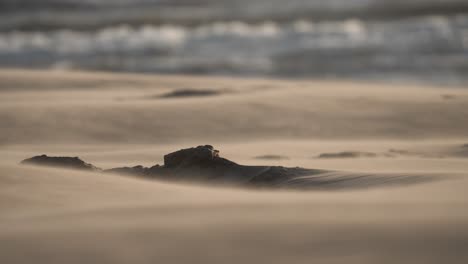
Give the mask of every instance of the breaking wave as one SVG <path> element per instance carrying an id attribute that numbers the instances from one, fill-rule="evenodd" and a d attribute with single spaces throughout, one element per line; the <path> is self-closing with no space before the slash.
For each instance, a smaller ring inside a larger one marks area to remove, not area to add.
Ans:
<path id="1" fill-rule="evenodd" d="M 423 79 L 427 76 L 436 76 L 440 80 L 463 82 L 468 69 L 468 15 L 432 16 L 390 21 L 364 21 L 356 19 L 337 21 L 314 22 L 307 20 L 298 20 L 287 23 L 270 22 L 250 23 L 240 21 L 217 22 L 191 27 L 180 25 L 150 25 L 134 26 L 124 25 L 102 28 L 92 31 L 79 31 L 66 29 L 34 32 L 14 31 L 0 33 L 0 67 L 41 67 L 91 69 L 121 71 L 209 74 L 233 74 L 304 77 L 357 77 L 401 75 L 408 74 Z"/>

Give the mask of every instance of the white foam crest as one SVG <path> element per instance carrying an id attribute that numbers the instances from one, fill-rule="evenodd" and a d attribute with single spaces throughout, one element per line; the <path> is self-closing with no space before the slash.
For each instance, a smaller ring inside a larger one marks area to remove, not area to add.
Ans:
<path id="1" fill-rule="evenodd" d="M 305 20 L 298 20 L 293 23 L 293 28 L 295 32 L 300 33 L 308 33 L 313 31 L 314 29 L 314 24 L 309 21 Z"/>
<path id="2" fill-rule="evenodd" d="M 196 28 L 192 31 L 193 35 L 197 37 L 204 37 L 204 38 L 224 36 L 241 37 L 276 37 L 281 33 L 283 29 L 275 23 L 271 22 L 266 22 L 264 23 L 251 25 L 240 21 L 233 21 L 231 22 L 217 22 L 210 24 L 200 26 Z"/>
<path id="3" fill-rule="evenodd" d="M 355 19 L 351 19 L 344 22 L 343 23 L 343 27 L 344 31 L 353 36 L 362 36 L 366 31 L 365 26 L 362 21 Z"/>
<path id="4" fill-rule="evenodd" d="M 58 61 L 69 59 L 74 56 L 87 55 L 90 59 L 94 55 L 103 55 L 110 60 L 113 56 L 119 59 L 124 55 L 128 61 L 140 59 L 142 54 L 162 57 L 184 57 L 199 58 L 208 57 L 225 61 L 227 57 L 267 59 L 279 54 L 311 49 L 334 49 L 338 48 L 371 47 L 392 46 L 392 51 L 402 47 L 407 48 L 408 44 L 415 45 L 421 42 L 421 37 L 406 32 L 421 32 L 427 35 L 428 40 L 433 35 L 441 39 L 458 38 L 459 46 L 466 48 L 468 44 L 466 35 L 463 29 L 466 20 L 437 17 L 427 17 L 422 19 L 388 23 L 366 23 L 357 19 L 338 21 L 313 22 L 303 19 L 283 24 L 269 22 L 250 24 L 240 21 L 216 22 L 195 27 L 188 27 L 172 25 L 143 25 L 137 28 L 126 25 L 104 28 L 91 32 L 82 32 L 67 30 L 47 32 L 20 32 L 0 33 L 0 55 L 25 56 L 35 52 L 44 52 L 48 57 Z M 86 56 L 79 59 L 86 60 Z M 454 28 L 452 24 L 459 25 Z"/>
<path id="5" fill-rule="evenodd" d="M 50 45 L 49 39 L 40 33 L 34 33 L 30 34 L 18 32 L 9 33 L 0 36 L 0 47 L 1 51 L 6 52 L 19 52 L 26 49 L 47 49 Z"/>
<path id="6" fill-rule="evenodd" d="M 366 29 L 362 22 L 358 20 L 350 20 L 338 22 L 327 22 L 315 23 L 305 20 L 299 20 L 288 24 L 280 25 L 273 22 L 267 22 L 255 24 L 248 24 L 240 21 L 224 22 L 217 22 L 193 28 L 171 25 L 154 26 L 150 25 L 144 25 L 138 28 L 134 28 L 126 25 L 104 28 L 94 32 L 81 32 L 66 30 L 62 30 L 46 33 L 37 32 L 33 33 L 27 33 L 17 32 L 0 34 L 0 53 L 9 53 L 35 51 L 43 51 L 65 55 L 80 54 L 98 52 L 104 53 L 121 52 L 128 52 L 154 49 L 171 51 L 189 44 L 191 40 L 205 41 L 209 42 L 213 38 L 223 38 L 227 41 L 231 38 L 236 38 L 242 41 L 251 41 L 253 38 L 288 42 L 288 34 L 295 34 L 299 35 L 318 34 L 322 37 L 338 33 L 356 38 L 364 36 Z"/>
<path id="7" fill-rule="evenodd" d="M 437 30 L 441 33 L 446 36 L 449 36 L 453 34 L 452 29 L 450 23 L 446 17 L 440 16 L 432 16 L 428 18 L 429 23 L 431 26 L 431 28 L 433 28 Z"/>
<path id="8" fill-rule="evenodd" d="M 461 31 L 461 40 L 463 48 L 468 50 L 468 29 Z"/>
<path id="9" fill-rule="evenodd" d="M 174 48 L 184 43 L 186 35 L 185 28 L 168 25 L 158 27 L 150 26 L 145 26 L 135 29 L 125 25 L 123 26 L 113 27 L 102 29 L 96 32 L 79 32 L 67 30 L 62 30 L 50 33 L 42 33 L 38 32 L 30 33 L 14 32 L 10 33 L 0 34 L 0 52 L 5 53 L 11 53 L 29 51 L 47 51 L 62 54 L 78 54 L 96 51 L 103 52 L 130 51 L 134 50 L 155 48 L 160 49 L 169 49 Z"/>

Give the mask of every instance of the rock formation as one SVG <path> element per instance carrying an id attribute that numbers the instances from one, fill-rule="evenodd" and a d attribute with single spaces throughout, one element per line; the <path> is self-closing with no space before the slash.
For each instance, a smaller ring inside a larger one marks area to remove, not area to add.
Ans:
<path id="1" fill-rule="evenodd" d="M 207 145 L 203 146 L 200 146 L 193 148 L 184 149 L 174 152 L 168 154 L 164 156 L 164 166 L 167 168 L 179 168 L 196 166 L 211 165 L 221 162 L 222 163 L 228 163 L 230 162 L 219 157 L 219 151 L 214 149 L 212 145 Z"/>
<path id="2" fill-rule="evenodd" d="M 385 184 L 405 184 L 433 180 L 429 177 L 402 175 L 379 175 L 355 173 L 345 173 L 296 167 L 292 168 L 277 166 L 251 166 L 241 165 L 221 157 L 218 150 L 214 149 L 210 144 L 196 147 L 184 149 L 164 155 L 164 165 L 155 165 L 151 167 L 138 166 L 114 168 L 106 170 L 102 170 L 90 164 L 86 163 L 77 157 L 51 157 L 44 155 L 34 157 L 21 161 L 22 164 L 53 166 L 74 169 L 78 169 L 108 173 L 120 174 L 171 181 L 196 181 L 208 183 L 218 183 L 257 187 L 306 189 L 317 188 L 367 187 Z"/>
<path id="3" fill-rule="evenodd" d="M 241 165 L 221 157 L 220 158 L 219 151 L 210 145 L 203 145 L 195 147 L 184 149 L 170 153 L 164 156 L 164 166 L 156 165 L 149 167 L 145 167 L 140 165 L 132 167 L 122 167 L 103 170 L 103 172 L 139 176 L 149 178 L 155 178 L 169 180 L 205 181 L 221 183 L 250 184 L 261 185 L 275 183 L 288 180 L 292 176 L 310 175 L 312 173 L 317 173 L 317 170 L 311 170 L 300 168 L 288 168 L 277 166 L 249 166 Z M 41 155 L 22 161 L 23 164 L 28 164 L 52 166 L 67 168 L 99 171 L 102 170 L 77 158 L 79 157 L 50 157 L 45 155 Z"/>
<path id="4" fill-rule="evenodd" d="M 160 98 L 178 98 L 193 97 L 212 96 L 217 95 L 221 93 L 220 91 L 204 89 L 203 90 L 199 89 L 180 89 L 182 90 L 177 90 L 161 95 Z"/>
<path id="5" fill-rule="evenodd" d="M 85 162 L 77 157 L 51 157 L 44 154 L 39 156 L 35 156 L 31 158 L 24 160 L 20 163 L 25 164 L 52 166 L 66 168 L 93 171 L 101 171 L 101 169 L 90 164 Z"/>

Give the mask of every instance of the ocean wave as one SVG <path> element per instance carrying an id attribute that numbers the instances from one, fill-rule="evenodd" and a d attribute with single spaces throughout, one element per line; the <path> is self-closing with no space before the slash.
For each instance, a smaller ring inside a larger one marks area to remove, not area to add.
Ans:
<path id="1" fill-rule="evenodd" d="M 62 0 L 2 0 L 0 4 L 0 31 L 12 31 L 17 29 L 46 31 L 59 29 L 86 30 L 90 31 L 119 24 L 128 24 L 137 27 L 147 24 L 155 25 L 170 24 L 184 25 L 191 27 L 218 21 L 243 21 L 251 23 L 256 23 L 264 21 L 291 22 L 301 19 L 305 19 L 317 21 L 336 20 L 342 20 L 351 18 L 381 20 L 386 19 L 396 19 L 434 15 L 448 16 L 468 13 L 468 4 L 466 0 L 418 0 L 396 1 L 366 0 L 291 0 L 285 5 L 283 0 L 190 0 L 186 1 L 164 0 L 88 0 L 84 1 Z"/>
<path id="2" fill-rule="evenodd" d="M 60 54 L 67 54 L 95 52 L 135 51 L 149 49 L 162 49 L 173 50 L 186 47 L 201 41 L 206 43 L 227 42 L 236 40 L 245 42 L 266 40 L 287 41 L 287 38 L 303 35 L 318 34 L 314 37 L 326 37 L 325 35 L 341 34 L 345 37 L 356 37 L 365 33 L 365 26 L 360 20 L 348 20 L 339 22 L 314 23 L 304 20 L 300 20 L 284 25 L 272 22 L 267 22 L 255 24 L 249 24 L 241 21 L 225 22 L 217 22 L 192 28 L 174 25 L 164 25 L 160 26 L 146 25 L 139 27 L 133 27 L 126 25 L 105 28 L 90 32 L 66 30 L 60 30 L 49 32 L 23 32 L 19 31 L 0 33 L 0 53 L 16 53 L 32 51 L 43 51 L 56 52 Z"/>
<path id="3" fill-rule="evenodd" d="M 13 32 L 4 34 L 0 34 L 0 52 L 5 53 L 14 53 L 40 51 L 56 52 L 59 54 L 69 54 L 93 52 L 115 52 L 125 50 L 142 50 L 148 48 L 164 48 L 172 48 L 184 42 L 186 32 L 183 28 L 172 26 L 164 26 L 160 27 L 146 26 L 136 29 L 124 25 L 122 26 L 101 29 L 96 32 L 79 32 L 67 30 L 61 30 L 54 32 L 34 32 L 30 33 L 24 32 Z"/>
<path id="4" fill-rule="evenodd" d="M 0 66 L 72 68 L 148 72 L 196 73 L 205 74 L 242 74 L 299 76 L 350 75 L 362 76 L 371 73 L 378 75 L 386 71 L 402 71 L 429 73 L 434 70 L 461 75 L 466 74 L 468 67 L 468 16 L 433 16 L 394 21 L 371 22 L 354 19 L 339 21 L 315 22 L 308 20 L 297 20 L 290 23 L 278 23 L 270 21 L 252 24 L 241 21 L 218 22 L 192 27 L 168 24 L 159 26 L 147 25 L 136 27 L 125 25 L 103 28 L 93 31 L 60 30 L 44 32 L 24 32 L 19 31 L 0 33 Z"/>

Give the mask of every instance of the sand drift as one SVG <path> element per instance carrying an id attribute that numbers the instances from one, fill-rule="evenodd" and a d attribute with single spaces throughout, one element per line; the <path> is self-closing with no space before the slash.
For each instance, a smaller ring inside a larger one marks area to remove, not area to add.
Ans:
<path id="1" fill-rule="evenodd" d="M 184 149 L 164 155 L 164 165 L 157 164 L 151 167 L 145 167 L 140 165 L 131 167 L 122 167 L 107 169 L 102 169 L 83 161 L 77 157 L 52 157 L 45 155 L 37 156 L 23 160 L 22 164 L 42 165 L 99 172 L 137 176 L 154 179 L 177 181 L 193 181 L 209 183 L 238 185 L 251 187 L 309 189 L 320 188 L 362 188 L 383 185 L 398 185 L 423 182 L 435 179 L 435 176 L 427 176 L 403 174 L 373 174 L 342 172 L 296 167 L 270 166 L 253 166 L 241 165 L 219 156 L 219 151 L 210 145 L 200 145 L 200 146 Z"/>

